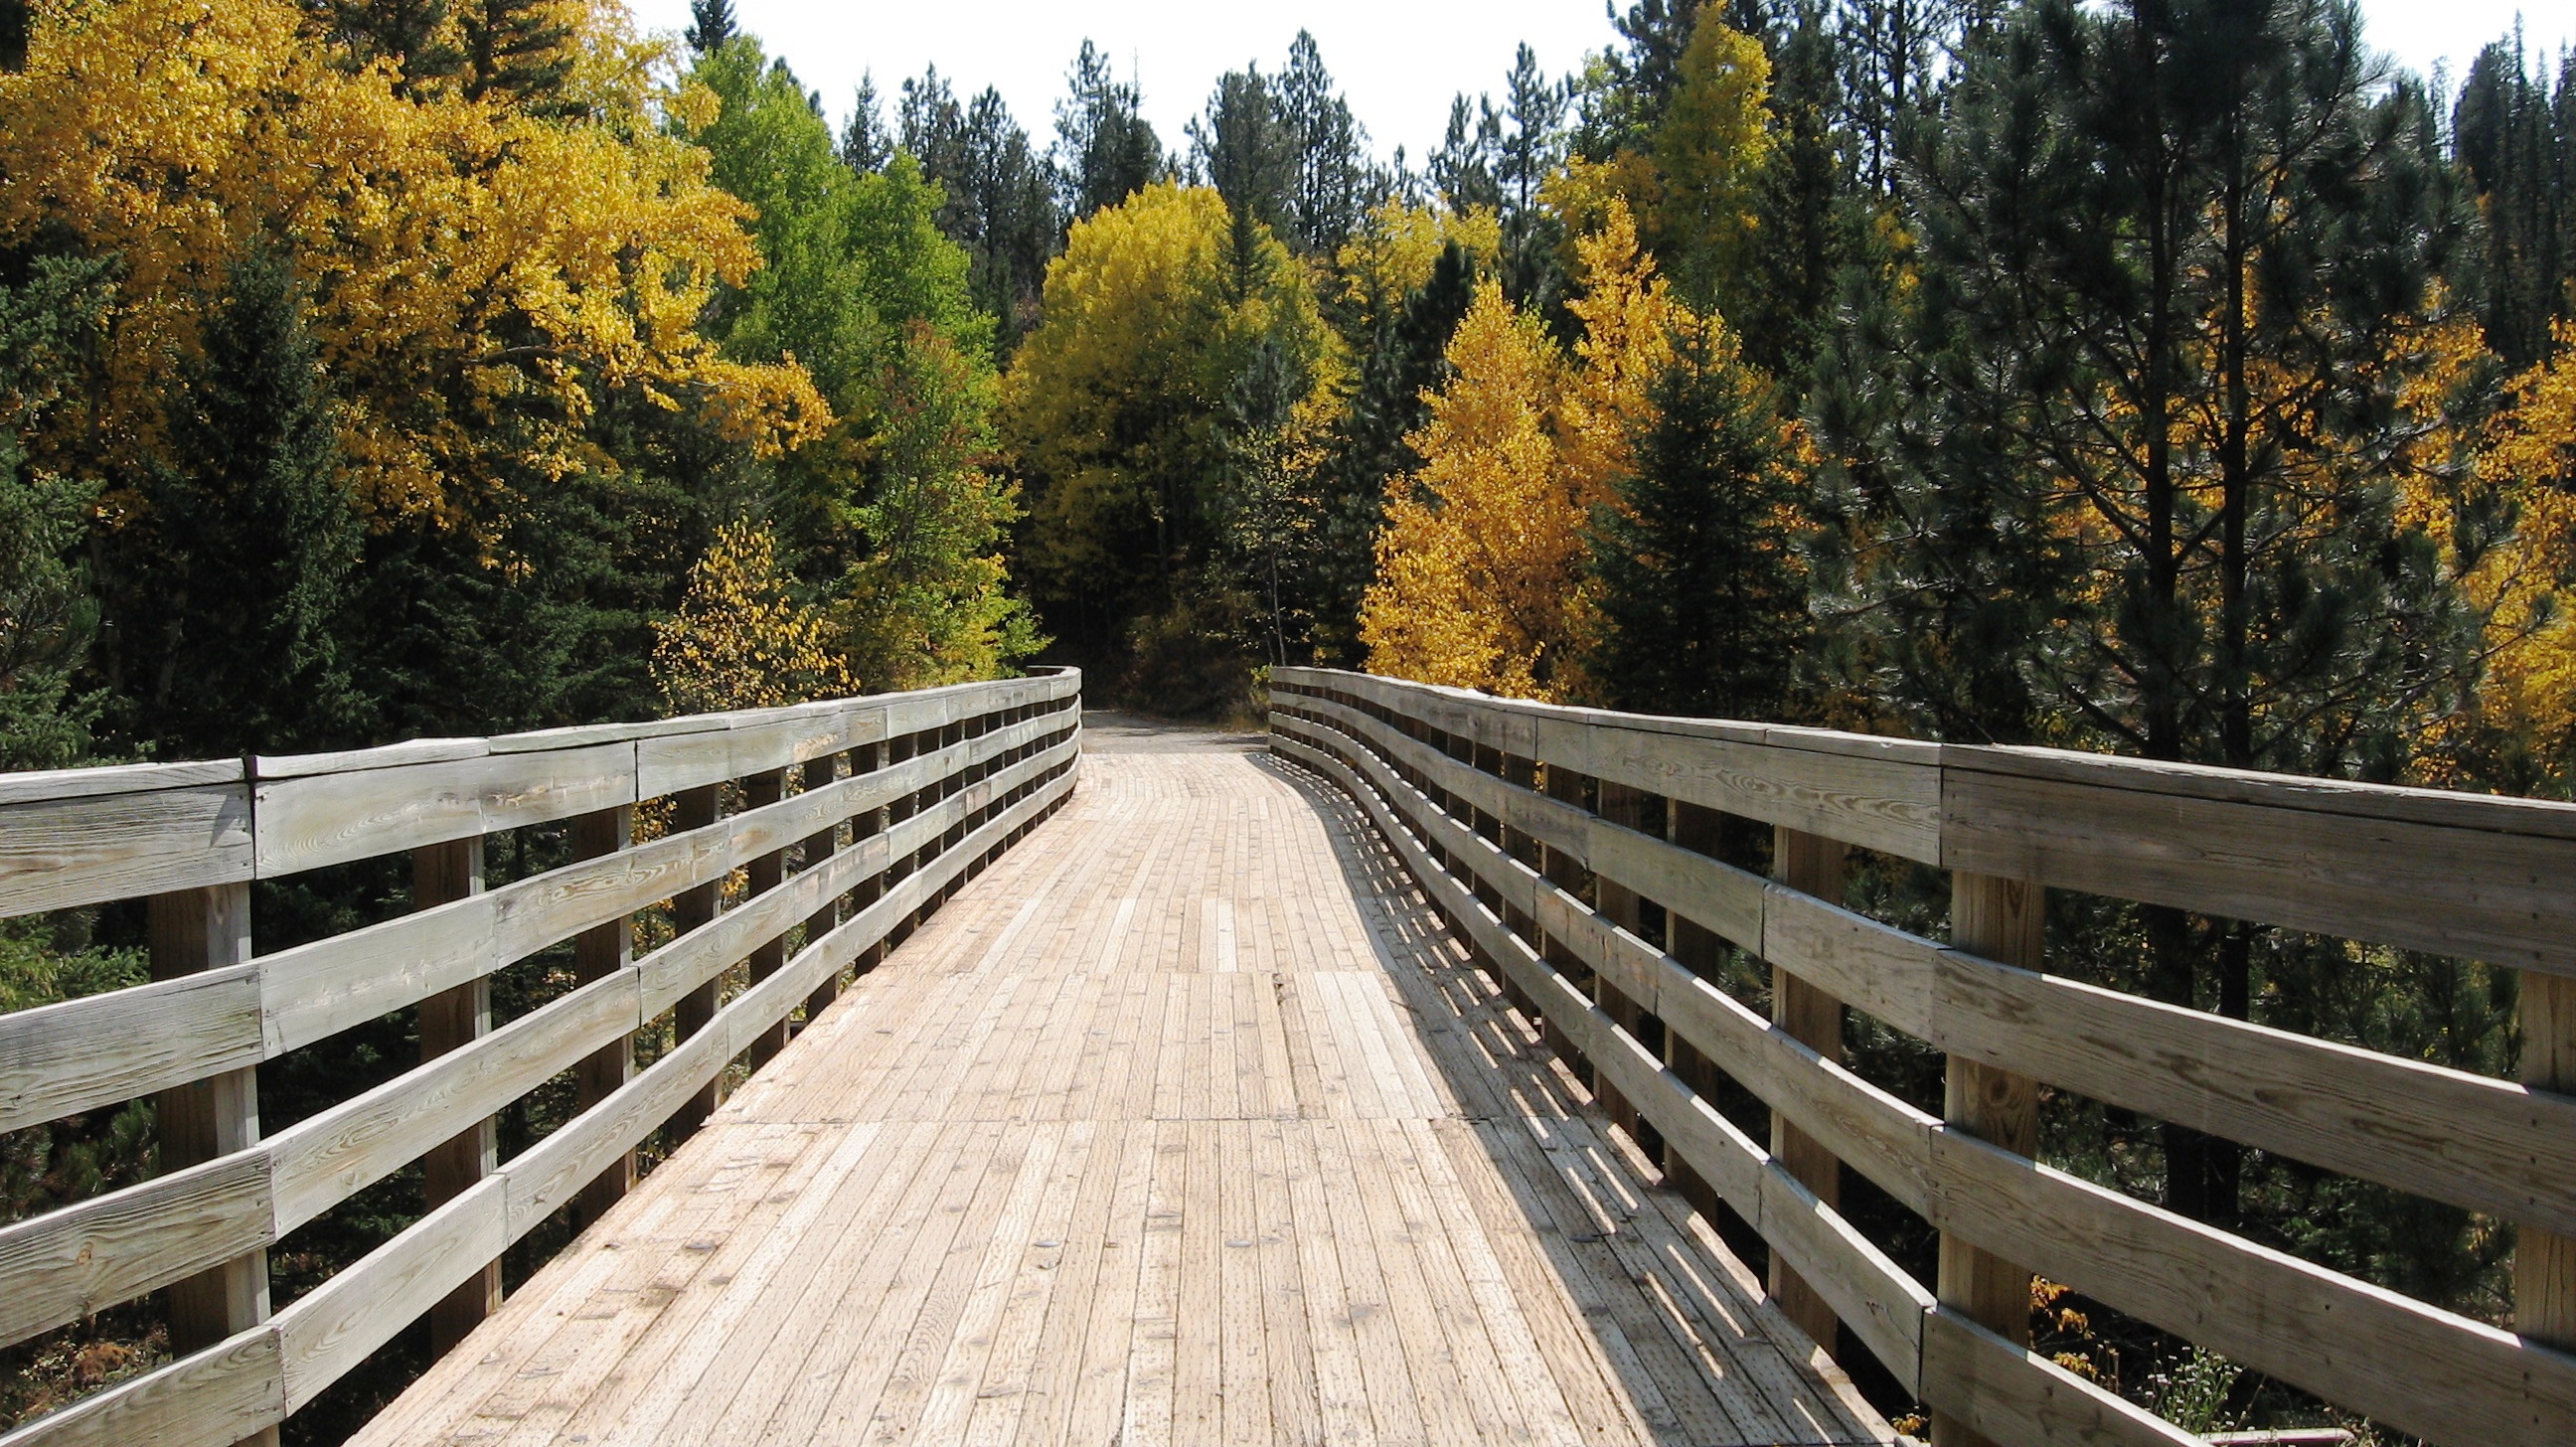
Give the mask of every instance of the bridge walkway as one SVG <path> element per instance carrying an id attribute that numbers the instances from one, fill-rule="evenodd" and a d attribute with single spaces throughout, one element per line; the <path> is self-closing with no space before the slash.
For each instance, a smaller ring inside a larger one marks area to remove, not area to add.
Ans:
<path id="1" fill-rule="evenodd" d="M 1620 1140 L 1428 908 L 1346 798 L 1261 752 L 1261 739 L 1153 729 L 1093 716 L 1080 789 L 1066 809 L 978 877 L 735 1095 L 708 1125 L 353 1440 L 366 1447 L 435 1443 L 1162 1443 L 1469 1442 L 1740 1444 L 1890 1442 L 1890 1429 L 1761 1296 L 1754 1278 Z"/>

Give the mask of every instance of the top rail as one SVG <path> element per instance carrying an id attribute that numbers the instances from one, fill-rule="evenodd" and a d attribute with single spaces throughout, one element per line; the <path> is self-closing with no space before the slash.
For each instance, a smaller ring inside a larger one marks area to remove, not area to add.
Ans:
<path id="1" fill-rule="evenodd" d="M 527 825 L 547 823 L 811 760 L 945 723 L 963 696 L 997 709 L 1057 699 L 1078 686 L 1067 676 L 1044 675 L 1018 680 L 639 723 L 575 727 L 485 738 L 421 740 L 356 751 L 0 775 L 0 918 L 188 889 L 272 878 Z"/>
<path id="2" fill-rule="evenodd" d="M 2296 777 L 2036 748 L 1936 744 L 1804 728 L 1630 715 L 1509 699 L 1327 670 L 1279 668 L 1276 682 L 1345 692 L 1490 748 L 1638 789 L 1941 867 L 2376 943 L 2576 976 L 2576 890 L 2567 886 L 2576 804 Z"/>

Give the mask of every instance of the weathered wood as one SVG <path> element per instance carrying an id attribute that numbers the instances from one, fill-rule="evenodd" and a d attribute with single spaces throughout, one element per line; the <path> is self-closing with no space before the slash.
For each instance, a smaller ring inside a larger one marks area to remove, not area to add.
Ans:
<path id="1" fill-rule="evenodd" d="M 243 964 L 0 1015 L 0 1132 L 35 1125 L 255 1064 L 262 1057 L 258 970 L 254 965 Z"/>
<path id="2" fill-rule="evenodd" d="M 2454 1447 L 2557 1447 L 2576 1438 L 2576 1357 L 2522 1341 L 2511 1334 L 2188 1221 L 1947 1128 L 1934 1136 L 1935 1227 L 1989 1251 L 2019 1257 L 2038 1274 L 2390 1427 Z"/>
<path id="3" fill-rule="evenodd" d="M 0 917 L 80 907 L 116 899 L 225 886 L 251 878 L 252 848 L 249 790 L 242 784 L 206 784 L 135 792 L 93 793 L 0 804 Z"/>
<path id="4" fill-rule="evenodd" d="M 1954 946 L 2035 972 L 2044 954 L 2045 887 L 2022 880 L 1953 872 L 1951 931 Z M 2029 1342 L 2031 1272 L 2008 1258 L 1945 1232 L 1938 1247 L 1937 1290 L 1942 1306 L 2018 1347 Z M 2038 1154 L 2037 1083 L 2026 1075 L 1954 1053 L 1945 1062 L 1945 1118 L 1952 1127 L 2026 1158 Z M 1935 1447 L 1987 1447 L 1993 1439 L 1977 1429 L 1968 1417 L 1936 1410 L 1932 1425 Z"/>
<path id="5" fill-rule="evenodd" d="M 2215 791 L 2183 770 L 2135 771 L 2106 758 L 2084 783 L 1951 766 L 1944 770 L 1943 863 L 1954 869 L 2032 879 L 2047 885 L 2523 968 L 2576 974 L 2576 901 L 2563 886 L 2576 806 L 2502 800 L 2423 806 L 2420 791 L 2320 787 L 2318 782 L 2237 777 Z"/>
<path id="6" fill-rule="evenodd" d="M 2057 1364 L 1943 1306 L 1930 1312 L 1923 1322 L 1921 1396 L 1983 1439 L 2012 1443 L 2072 1442 L 2115 1447 L 2202 1447 L 2203 1440 L 2060 1368 Z"/>
<path id="7" fill-rule="evenodd" d="M 276 1328 L 264 1324 L 149 1373 L 112 1386 L 0 1436 L 0 1447 L 228 1447 L 237 1443 L 274 1443 L 286 1413 L 279 1337 Z"/>
<path id="8" fill-rule="evenodd" d="M 718 1005 L 718 983 L 711 977 L 679 999 L 674 1007 L 675 1040 L 684 1044 L 713 1023 Z M 672 917 L 675 934 L 684 936 L 715 921 L 719 910 L 719 884 L 710 881 L 672 897 Z M 720 812 L 720 787 L 705 783 L 679 792 L 673 799 L 674 829 L 685 831 L 715 824 Z M 719 1083 L 711 1077 L 669 1120 L 668 1132 L 675 1142 L 695 1132 L 719 1105 Z"/>
<path id="9" fill-rule="evenodd" d="M 2518 1234 L 2514 1256 L 2515 1326 L 2523 1335 L 2563 1350 L 2576 1350 L 2576 1231 L 2525 1225 Z M 2521 1077 L 2527 1087 L 2555 1092 L 2576 1091 L 2576 978 L 2525 971 L 2520 981 Z"/>
<path id="10" fill-rule="evenodd" d="M 1772 1021 L 1784 1034 L 1817 1051 L 1823 1059 L 1839 1063 L 1843 1047 L 1844 1003 L 1831 992 L 1776 960 L 1771 960 Z M 1847 854 L 1843 842 L 1779 826 L 1774 829 L 1774 874 L 1785 888 L 1824 904 L 1839 905 L 1844 892 Z M 1770 1151 L 1790 1177 L 1801 1183 L 1824 1209 L 1838 1208 L 1840 1200 L 1840 1161 L 1784 1113 L 1773 1112 Z M 1786 1315 L 1830 1353 L 1834 1348 L 1837 1319 L 1818 1288 L 1775 1251 L 1768 1287 Z"/>
<path id="11" fill-rule="evenodd" d="M 622 915 L 576 935 L 574 960 L 576 984 L 588 984 L 628 970 L 632 962 L 633 917 Z M 576 1114 L 588 1111 L 616 1093 L 633 1075 L 635 1034 L 630 1032 L 581 1060 L 576 1081 Z M 628 849 L 632 841 L 632 806 L 624 805 L 576 817 L 570 834 L 575 860 L 601 859 Z M 637 1175 L 634 1153 L 626 1151 L 583 1189 L 575 1204 L 575 1223 L 582 1228 L 595 1222 L 630 1190 Z"/>
<path id="12" fill-rule="evenodd" d="M 276 1325 L 281 1344 L 286 1404 L 290 1413 L 310 1403 L 324 1388 L 361 1362 L 426 1310 L 435 1329 L 440 1313 L 464 1294 L 480 1294 L 483 1275 L 506 1248 L 506 1181 L 492 1176 L 445 1201 L 393 1239 L 346 1268 L 280 1313 Z M 491 1307 L 498 1308 L 497 1285 Z"/>
<path id="13" fill-rule="evenodd" d="M 759 897 L 778 887 L 784 878 L 786 852 L 781 848 L 752 857 L 746 868 L 746 904 L 756 903 Z M 752 775 L 742 782 L 746 811 L 755 811 L 779 802 L 784 796 L 788 771 L 782 767 Z M 786 942 L 782 931 L 762 941 L 748 955 L 748 978 L 754 986 L 776 974 L 785 960 Z M 773 1058 L 788 1043 L 788 1025 L 784 1016 L 750 1041 L 749 1064 L 756 1070 Z"/>
<path id="14" fill-rule="evenodd" d="M 500 755 L 323 773 L 259 781 L 256 865 L 263 879 L 572 816 L 636 800 L 633 746 L 616 744 L 556 752 Z"/>
<path id="15" fill-rule="evenodd" d="M 828 788 L 837 781 L 848 754 L 840 753 L 806 763 L 801 782 L 808 792 Z M 841 825 L 837 823 L 803 841 L 800 867 L 809 871 L 822 865 L 836 849 Z M 819 939 L 839 923 L 840 896 L 830 896 L 806 921 L 804 933 L 808 943 Z M 835 971 L 809 996 L 805 1008 L 805 1020 L 810 1023 L 837 998 L 841 976 Z"/>
<path id="16" fill-rule="evenodd" d="M 149 906 L 150 966 L 156 979 L 165 980 L 242 965 L 252 953 L 249 885 L 239 882 L 153 895 Z M 155 1118 L 163 1171 L 174 1173 L 254 1149 L 261 1135 L 256 1068 L 238 1068 L 160 1092 Z M 172 1345 L 181 1354 L 199 1351 L 260 1326 L 269 1316 L 269 1287 L 265 1249 L 256 1246 L 200 1273 L 172 1281 L 168 1292 Z M 271 1426 L 244 1433 L 239 1440 L 262 1447 L 275 1447 L 276 1433 Z M 245 1223 L 226 1223 L 237 1235 L 246 1223 L 253 1235 L 267 1235 L 267 1221 L 251 1216 Z"/>
<path id="17" fill-rule="evenodd" d="M 429 1213 L 472 1190 L 498 1167 L 497 1121 L 484 1114 L 423 1155 L 425 1199 Z M 423 999 L 418 1013 L 422 1064 L 473 1044 L 491 1030 L 490 980 L 486 975 Z M 484 838 L 478 835 L 414 848 L 411 855 L 414 906 L 428 909 L 484 892 Z M 498 1251 L 487 1256 L 429 1311 L 432 1354 L 445 1354 L 499 1305 L 502 1294 Z"/>
<path id="18" fill-rule="evenodd" d="M 0 1343 L 14 1343 L 162 1287 L 171 1287 L 174 1324 L 182 1319 L 195 1336 L 210 1333 L 236 1313 L 252 1326 L 265 1316 L 264 1270 L 244 1263 L 265 1260 L 262 1249 L 274 1240 L 269 1165 L 262 1151 L 250 1149 L 192 1165 L 177 1164 L 152 1179 L 0 1228 Z"/>

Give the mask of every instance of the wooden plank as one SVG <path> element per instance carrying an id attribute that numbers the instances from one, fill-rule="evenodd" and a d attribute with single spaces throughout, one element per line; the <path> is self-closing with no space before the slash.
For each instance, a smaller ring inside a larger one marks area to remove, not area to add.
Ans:
<path id="1" fill-rule="evenodd" d="M 507 1247 L 505 1180 L 490 1176 L 438 1205 L 412 1225 L 279 1313 L 276 1326 L 282 1343 L 288 1411 L 300 1409 L 426 1311 L 433 1318 L 462 1291 L 481 1292 L 481 1278 Z"/>
<path id="2" fill-rule="evenodd" d="M 673 1007 L 675 1040 L 683 1045 L 714 1023 L 718 1003 L 718 985 L 711 976 L 679 997 Z M 709 881 L 672 897 L 671 912 L 675 938 L 703 929 L 716 919 L 720 905 L 718 884 Z M 721 793 L 715 784 L 698 784 L 677 793 L 673 801 L 673 828 L 682 832 L 715 824 L 721 808 Z M 719 1101 L 720 1083 L 711 1076 L 674 1112 L 667 1126 L 675 1142 L 695 1132 L 714 1111 Z M 639 744 L 638 765 L 639 792 L 651 798 L 662 790 L 649 786 L 643 748 Z"/>
<path id="3" fill-rule="evenodd" d="M 1945 867 L 2036 880 L 2046 885 L 2522 968 L 2576 973 L 2576 903 L 2564 886 L 2576 844 L 2558 831 L 2536 837 L 2371 815 L 2022 777 L 1952 767 L 1945 775 Z"/>
<path id="4" fill-rule="evenodd" d="M 1826 1061 L 1840 1063 L 1843 1051 L 1844 1003 L 1830 988 L 1773 958 L 1771 964 L 1772 1019 L 1781 1032 L 1814 1050 Z M 1781 826 L 1774 829 L 1774 872 L 1786 890 L 1828 906 L 1841 904 L 1848 858 L 1845 844 L 1839 841 Z M 1820 1207 L 1830 1212 L 1840 1205 L 1840 1161 L 1785 1113 L 1772 1114 L 1770 1152 L 1782 1169 L 1811 1192 Z M 1768 1290 L 1785 1315 L 1830 1355 L 1835 1349 L 1837 1321 L 1821 1290 L 1787 1260 L 1786 1253 L 1773 1252 Z"/>
<path id="5" fill-rule="evenodd" d="M 1921 1396 L 1984 1438 L 2011 1443 L 2077 1442 L 2108 1447 L 2201 1447 L 2202 1440 L 1948 1309 L 1934 1309 L 1924 1318 Z"/>
<path id="6" fill-rule="evenodd" d="M 1954 1055 L 2016 1070 L 2106 1103 L 2140 1111 L 2349 1175 L 2560 1233 L 2576 1233 L 2576 1099 L 2548 1088 L 2484 1077 L 2162 1003 L 1949 951 L 1939 956 L 1933 1043 Z M 2533 972 L 2524 982 L 2535 990 L 2551 977 Z"/>
<path id="7" fill-rule="evenodd" d="M 754 856 L 746 865 L 746 905 L 758 902 L 758 897 L 778 888 L 785 876 L 784 846 Z M 770 934 L 752 947 L 748 957 L 750 982 L 755 985 L 777 974 L 786 960 L 785 921 L 780 922 L 779 933 Z M 742 781 L 746 812 L 756 812 L 783 799 L 787 782 L 787 769 L 778 768 L 751 775 Z M 772 1059 L 787 1044 L 788 1024 L 783 1014 L 775 1023 L 764 1026 L 749 1042 L 749 1065 L 754 1071 Z"/>
<path id="8" fill-rule="evenodd" d="M 229 1447 L 236 1443 L 271 1441 L 286 1412 L 279 1338 L 274 1326 L 263 1325 L 142 1375 L 114 1385 L 0 1436 L 0 1447 L 123 1447 L 142 1442 L 158 1447 Z"/>
<path id="9" fill-rule="evenodd" d="M 1789 971 L 1831 995 L 1907 1033 L 1929 1039 L 1938 1034 L 1934 1004 L 1939 946 L 1791 888 L 1773 886 L 1765 898 L 1762 957 L 1779 969 Z"/>
<path id="10" fill-rule="evenodd" d="M 152 1179 L 0 1228 L 0 1342 L 14 1343 L 175 1282 L 208 1281 L 190 1303 L 189 1331 L 210 1332 L 230 1312 L 249 1308 L 236 1298 L 229 1264 L 252 1257 L 273 1240 L 268 1161 L 252 1149 L 193 1165 L 180 1164 Z"/>
<path id="11" fill-rule="evenodd" d="M 257 786 L 256 868 L 264 879 L 595 811 L 636 800 L 634 746 L 620 743 L 549 753 L 511 754 L 261 780 Z"/>
<path id="12" fill-rule="evenodd" d="M 1944 1127 L 1933 1141 L 1937 1188 L 1933 1224 L 1986 1250 L 2018 1258 L 2047 1278 L 2391 1427 L 2452 1447 L 2536 1447 L 2576 1440 L 2576 1359 L 2496 1329 L 2250 1243 L 2040 1165 Z"/>
<path id="13" fill-rule="evenodd" d="M 42 802 L 60 802 L 113 795 L 154 792 L 198 786 L 240 783 L 246 777 L 241 760 L 95 766 L 0 773 L 0 806 Z"/>
<path id="14" fill-rule="evenodd" d="M 258 970 L 253 964 L 237 965 L 0 1015 L 0 1132 L 35 1125 L 256 1064 L 262 1054 Z"/>
<path id="15" fill-rule="evenodd" d="M 270 1139 L 280 1232 L 291 1230 L 458 1134 L 460 1126 L 488 1116 L 635 1026 L 639 1006 L 634 973 L 623 972 L 569 993 L 370 1091 L 308 1117 Z"/>
<path id="16" fill-rule="evenodd" d="M 95 793 L 0 804 L 0 917 L 79 907 L 120 899 L 237 884 L 251 877 L 253 847 L 249 788 L 241 784 L 207 784 L 129 793 Z"/>

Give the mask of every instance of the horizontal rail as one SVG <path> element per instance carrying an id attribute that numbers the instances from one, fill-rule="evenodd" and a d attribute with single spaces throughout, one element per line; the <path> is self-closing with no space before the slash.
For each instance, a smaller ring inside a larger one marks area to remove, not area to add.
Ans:
<path id="1" fill-rule="evenodd" d="M 247 840 L 226 868 L 268 860 L 287 868 L 445 842 L 469 832 L 573 817 L 804 762 L 809 788 L 704 825 L 625 847 L 363 929 L 214 970 L 0 1017 L 0 1129 L 30 1124 L 249 1066 L 477 981 L 542 949 L 622 922 L 638 911 L 807 846 L 805 864 L 664 943 L 360 1095 L 212 1159 L 0 1228 L 0 1343 L 13 1342 L 249 1256 L 604 1050 L 613 1052 L 687 998 L 705 997 L 714 1011 L 658 1059 L 273 1318 L 19 1428 L 0 1442 L 237 1441 L 278 1422 L 596 1181 L 748 1050 L 758 1053 L 789 1018 L 1065 800 L 1080 750 L 1079 677 L 1069 674 L 793 710 L 499 740 L 429 741 L 351 756 L 252 761 L 228 784 L 191 765 L 99 785 L 64 775 L 0 784 L 2 809 L 161 798 L 211 787 L 255 788 Z M 717 978 L 805 928 L 799 952 L 715 1008 Z M 84 838 L 62 866 L 94 885 L 112 841 Z M 275 823 L 291 842 L 262 854 L 260 838 Z M 23 880 L 21 897 L 72 897 Z M 827 761 L 843 752 L 860 767 L 843 778 Z M 419 790 L 419 808 L 386 806 L 405 789 Z"/>
<path id="2" fill-rule="evenodd" d="M 1821 730 L 1626 715 L 1514 700 L 1327 670 L 1279 668 L 1272 679 L 1282 690 L 1337 693 L 1502 752 L 1668 797 L 1933 865 L 2507 966 L 2576 975 L 2576 893 L 2562 884 L 2576 831 L 2576 804 L 2297 778 L 2054 750 L 1932 744 Z"/>
<path id="3" fill-rule="evenodd" d="M 1920 1399 L 2002 1440 L 2191 1441 L 1934 1301 L 1758 1145 L 1730 1125 L 1568 970 L 1587 974 L 1942 1232 L 2377 1420 L 2438 1442 L 2542 1444 L 2576 1440 L 2576 1357 L 2241 1240 L 2014 1155 L 1900 1101 L 1811 1049 L 1505 848 L 1517 833 L 1944 1050 L 2413 1192 L 2558 1231 L 2576 1224 L 2576 1103 L 2563 1096 L 2136 999 L 1927 942 L 1615 822 L 1417 738 L 1390 719 L 1506 754 L 1682 797 L 1702 772 L 1653 764 L 1642 749 L 1669 721 L 1550 711 L 1351 675 L 1280 669 L 1273 681 L 1273 747 L 1353 794 L 1441 909 L 1600 1079 L 1765 1240 Z M 1819 825 L 1818 747 L 1803 730 L 1793 745 L 1721 724 L 1704 732 L 1743 771 L 1777 747 L 1799 754 L 1810 803 L 1773 807 L 1773 822 Z M 2398 790 L 2410 824 L 2455 831 L 2474 816 Z M 1736 783 L 1698 793 L 1748 815 L 1789 795 Z M 1855 752 L 1870 766 L 1945 768 L 1944 755 L 1912 746 Z M 2191 787 L 2237 799 L 2246 781 L 2185 778 Z M 1835 838 L 1880 831 L 1891 811 L 1871 810 Z M 2334 810 L 2351 810 L 2368 791 L 2319 790 Z M 1567 732 L 1602 727 L 1618 737 L 1584 743 Z"/>

